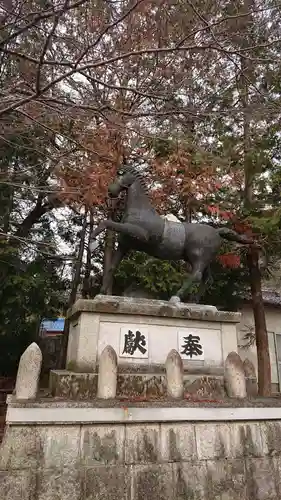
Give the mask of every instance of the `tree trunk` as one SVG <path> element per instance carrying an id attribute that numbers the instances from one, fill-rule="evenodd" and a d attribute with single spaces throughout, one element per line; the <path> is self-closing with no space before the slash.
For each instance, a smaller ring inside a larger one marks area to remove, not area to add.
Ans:
<path id="1" fill-rule="evenodd" d="M 259 395 L 264 396 L 269 396 L 271 392 L 271 374 L 269 350 L 268 339 L 264 306 L 262 295 L 262 287 L 261 276 L 259 266 L 259 251 L 253 247 L 248 250 L 247 258 L 250 280 L 251 294 L 255 327 L 258 368 L 258 387 Z M 254 199 L 254 190 L 253 188 L 256 171 L 253 161 L 253 156 L 251 135 L 252 135 L 250 118 L 248 109 L 250 104 L 249 83 L 254 77 L 255 71 L 253 61 L 241 57 L 240 94 L 243 111 L 243 138 L 244 160 L 244 206 L 248 214 L 251 213 Z M 256 42 L 251 36 L 252 16 L 250 15 L 245 17 L 240 21 L 244 26 L 244 30 L 248 35 L 243 39 L 242 46 Z M 244 13 L 251 12 L 253 5 L 253 0 L 244 0 Z"/>
<path id="2" fill-rule="evenodd" d="M 106 275 L 111 266 L 114 249 L 114 244 L 115 240 L 113 231 L 108 230 L 106 231 L 105 240 L 104 252 L 103 273 L 103 284 Z M 113 281 L 113 277 L 112 277 L 106 293 L 108 295 L 112 295 Z"/>
<path id="3" fill-rule="evenodd" d="M 259 268 L 259 253 L 257 249 L 251 248 L 247 255 L 248 266 L 250 275 L 251 292 L 252 298 L 252 303 L 255 325 L 256 342 L 258 363 L 258 390 L 260 396 L 270 396 L 271 392 L 271 368 L 270 361 L 268 337 L 267 333 L 265 313 L 262 295 L 262 289 L 261 276 Z"/>
<path id="4" fill-rule="evenodd" d="M 14 199 L 14 185 L 3 185 L 3 188 L 1 189 L 0 196 L 1 209 L 0 218 L 0 222 L 1 228 L 5 234 L 3 239 L 8 239 L 8 233 L 10 229 L 10 225 L 11 213 L 13 209 Z M 2 168 L 2 175 L 3 181 L 9 181 L 9 168 L 8 164 L 4 164 Z M 16 167 L 13 168 L 16 169 Z"/>
<path id="5" fill-rule="evenodd" d="M 75 265 L 74 275 L 71 292 L 69 298 L 67 309 L 71 308 L 75 302 L 78 288 L 80 281 L 84 250 L 87 225 L 87 211 L 85 211 L 82 228 L 77 258 Z M 65 321 L 62 346 L 61 350 L 59 363 L 60 369 L 64 369 L 66 365 L 67 350 L 69 334 L 69 327 L 70 323 L 67 318 Z"/>
<path id="6" fill-rule="evenodd" d="M 89 247 L 91 240 L 91 236 L 93 231 L 94 221 L 93 216 L 93 212 L 90 208 L 90 217 L 89 232 L 87 248 L 87 254 L 83 284 L 82 291 L 82 297 L 85 298 L 89 298 L 90 292 L 90 283 L 91 263 L 91 255 L 89 251 Z"/>
<path id="7" fill-rule="evenodd" d="M 112 259 L 114 251 L 115 239 L 115 235 L 113 231 L 109 230 L 107 230 L 105 236 L 104 252 L 103 269 L 103 283 L 104 285 L 104 280 L 107 273 L 110 268 L 112 263 Z M 108 213 L 108 219 L 113 219 L 114 221 L 115 211 L 115 204 L 114 204 L 109 208 Z M 110 284 L 107 290 L 107 295 L 112 295 L 113 282 L 113 278 L 112 276 Z"/>
<path id="8" fill-rule="evenodd" d="M 83 257 L 85 245 L 85 241 L 87 225 L 87 212 L 85 211 L 82 227 L 80 240 L 77 258 L 75 266 L 74 276 L 73 280 L 72 287 L 69 299 L 68 307 L 72 307 L 76 299 L 77 292 L 80 281 Z"/>

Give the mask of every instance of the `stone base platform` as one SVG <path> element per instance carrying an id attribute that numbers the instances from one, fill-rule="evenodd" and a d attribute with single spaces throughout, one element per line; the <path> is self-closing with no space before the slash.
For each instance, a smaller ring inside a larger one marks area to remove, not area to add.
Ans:
<path id="1" fill-rule="evenodd" d="M 67 359 L 67 369 L 76 372 L 95 372 L 102 352 L 107 346 L 111 346 L 117 354 L 118 365 L 163 366 L 171 350 L 178 351 L 182 359 L 184 366 L 191 363 L 193 368 L 205 370 L 212 366 L 217 367 L 222 367 L 229 352 L 238 352 L 236 326 L 241 317 L 240 313 L 218 311 L 216 307 L 204 305 L 177 303 L 128 297 L 108 296 L 98 295 L 92 300 L 85 300 L 79 299 L 68 313 L 70 325 Z"/>
<path id="2" fill-rule="evenodd" d="M 166 375 L 163 368 L 158 370 L 148 371 L 119 369 L 117 377 L 117 398 L 133 398 L 155 399 L 162 398 L 167 396 L 167 388 Z M 52 370 L 50 376 L 50 391 L 52 396 L 70 400 L 92 400 L 97 396 L 98 372 L 88 373 L 78 373 L 65 370 Z M 194 373 L 184 372 L 184 390 L 185 396 L 189 395 L 204 398 L 217 399 L 221 399 L 225 397 L 223 370 L 218 368 L 217 370 L 211 370 L 207 373 Z"/>

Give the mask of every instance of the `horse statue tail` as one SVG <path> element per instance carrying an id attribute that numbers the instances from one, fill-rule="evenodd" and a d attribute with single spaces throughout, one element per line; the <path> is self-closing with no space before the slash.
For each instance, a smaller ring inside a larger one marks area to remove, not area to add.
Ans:
<path id="1" fill-rule="evenodd" d="M 252 239 L 247 237 L 247 236 L 239 234 L 236 232 L 228 228 L 219 228 L 218 231 L 219 235 L 223 238 L 229 241 L 234 241 L 243 244 L 250 245 L 254 245 L 255 241 Z"/>

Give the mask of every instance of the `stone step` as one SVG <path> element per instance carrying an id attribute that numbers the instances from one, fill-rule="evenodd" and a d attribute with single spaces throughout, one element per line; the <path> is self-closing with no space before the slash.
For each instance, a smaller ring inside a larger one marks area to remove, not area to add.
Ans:
<path id="1" fill-rule="evenodd" d="M 76 400 L 87 400 L 96 398 L 97 390 L 98 373 L 80 373 L 63 370 L 54 370 L 50 372 L 50 391 L 52 396 L 65 399 Z M 145 372 L 129 372 L 120 372 L 118 366 L 117 385 L 117 398 L 127 397 L 131 398 L 140 397 L 151 399 L 161 398 L 167 396 L 167 392 L 166 377 L 165 373 Z M 184 372 L 184 390 L 186 395 L 193 395 L 215 399 L 220 399 L 225 396 L 224 385 L 224 379 L 222 375 L 196 374 L 192 374 Z"/>

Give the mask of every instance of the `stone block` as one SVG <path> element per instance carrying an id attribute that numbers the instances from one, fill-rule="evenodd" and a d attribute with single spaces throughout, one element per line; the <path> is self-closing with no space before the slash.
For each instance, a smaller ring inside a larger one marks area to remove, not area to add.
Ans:
<path id="1" fill-rule="evenodd" d="M 40 349 L 38 345 L 34 342 L 25 350 L 20 359 L 17 375 L 15 390 L 16 398 L 20 400 L 29 400 L 35 399 L 37 395 L 42 363 L 42 354 Z"/>
<path id="2" fill-rule="evenodd" d="M 157 399 L 162 397 L 166 395 L 167 391 L 167 384 L 166 377 L 161 375 L 157 377 L 155 376 L 146 377 L 144 381 L 144 395 L 149 399 L 153 399 L 153 398 Z"/>
<path id="3" fill-rule="evenodd" d="M 69 468 L 65 469 L 59 469 L 45 470 L 38 472 L 36 484 L 36 495 L 35 500 L 81 500 L 82 496 L 82 479 L 79 471 L 74 468 Z"/>
<path id="4" fill-rule="evenodd" d="M 263 443 L 264 451 L 264 455 L 277 456 L 281 455 L 281 422 L 266 421 L 260 423 L 261 432 Z"/>
<path id="5" fill-rule="evenodd" d="M 117 383 L 117 355 L 115 351 L 112 347 L 108 345 L 103 351 L 100 357 L 99 362 L 98 386 L 97 397 L 104 399 L 113 399 L 116 397 Z"/>
<path id="6" fill-rule="evenodd" d="M 248 396 L 252 398 L 253 398 L 257 397 L 258 393 L 258 383 L 256 378 L 254 378 L 246 377 L 245 382 L 246 380 L 246 391 Z"/>
<path id="7" fill-rule="evenodd" d="M 131 497 L 130 492 L 130 479 L 129 468 L 116 466 L 101 466 L 99 467 L 86 469 L 85 478 L 83 500 L 130 500 Z"/>
<path id="8" fill-rule="evenodd" d="M 243 361 L 243 365 L 245 376 L 247 377 L 256 378 L 256 370 L 254 365 L 252 361 L 251 361 L 247 358 Z"/>
<path id="9" fill-rule="evenodd" d="M 205 462 L 195 462 L 193 463 L 188 463 L 174 464 L 173 468 L 174 472 L 174 478 L 175 500 L 210 500 L 208 493 L 207 471 Z"/>
<path id="10" fill-rule="evenodd" d="M 231 440 L 230 426 L 226 424 L 222 423 L 218 424 L 213 424 L 210 423 L 206 424 L 195 424 L 195 430 L 197 445 L 197 451 L 199 460 L 215 459 L 224 458 L 231 456 Z"/>
<path id="11" fill-rule="evenodd" d="M 244 371 L 246 379 L 246 385 L 247 395 L 251 397 L 256 397 L 258 394 L 258 385 L 255 367 L 253 363 L 247 358 L 243 361 L 243 363 Z"/>
<path id="12" fill-rule="evenodd" d="M 222 400 L 225 396 L 224 384 L 223 379 L 218 377 L 213 377 L 203 376 L 198 378 L 192 382 L 189 380 L 184 380 L 184 390 L 185 394 L 189 394 L 194 396 L 198 396 L 200 398 L 206 398 L 216 400 Z"/>
<path id="13" fill-rule="evenodd" d="M 179 399 L 183 397 L 183 363 L 181 357 L 177 351 L 174 349 L 169 352 L 166 361 L 165 366 L 166 370 L 167 386 L 167 392 L 168 396 L 175 399 Z"/>
<path id="14" fill-rule="evenodd" d="M 281 458 L 280 456 L 276 456 L 271 458 L 274 466 L 276 483 L 276 487 L 278 496 L 278 500 L 281 499 Z"/>
<path id="15" fill-rule="evenodd" d="M 134 398 L 139 396 L 153 399 L 154 398 L 156 399 L 165 395 L 166 395 L 166 389 L 167 385 L 165 376 L 160 374 L 154 375 L 145 374 L 119 373 L 117 377 L 117 396 L 122 396 Z"/>
<path id="16" fill-rule="evenodd" d="M 32 469 L 36 467 L 37 463 L 38 453 L 36 427 L 33 426 L 29 427 L 17 426 L 19 427 L 7 427 L 1 447 L 0 458 L 0 469 L 8 469 L 10 470 L 23 468 Z"/>
<path id="17" fill-rule="evenodd" d="M 95 373 L 76 373 L 64 370 L 54 370 L 50 372 L 50 382 L 49 384 L 52 396 L 55 397 L 61 397 L 66 399 L 77 400 L 85 400 L 95 398 L 97 393 L 97 385 L 98 375 Z"/>
<path id="18" fill-rule="evenodd" d="M 83 426 L 81 432 L 81 445 L 82 449 L 81 456 L 84 465 L 88 466 L 92 466 L 100 464 L 111 464 L 124 463 L 125 447 L 125 427 L 121 425 L 109 425 L 111 426 L 103 425 L 96 426 Z"/>
<path id="19" fill-rule="evenodd" d="M 8 471 L 0 471 L 0 495 L 1 500 L 33 500 L 33 495 L 35 487 L 35 477 L 32 472 L 28 470 Z"/>
<path id="20" fill-rule="evenodd" d="M 235 441 L 237 444 L 236 451 L 236 456 L 240 456 L 238 454 L 239 447 L 241 451 L 241 456 L 248 457 L 261 457 L 265 455 L 266 451 L 262 436 L 261 424 L 252 422 L 250 423 L 242 423 L 232 424 L 231 428 L 232 430 L 232 449 Z"/>
<path id="21" fill-rule="evenodd" d="M 67 359 L 67 362 L 72 361 L 76 361 L 76 369 L 81 372 L 90 372 L 95 370 L 97 359 L 97 352 L 99 335 L 100 321 L 100 314 L 93 314 L 85 312 L 81 315 L 79 319 L 80 325 L 78 333 L 76 359 Z"/>
<path id="22" fill-rule="evenodd" d="M 172 464 L 159 464 L 157 465 L 137 465 L 133 467 L 132 490 L 132 500 L 174 500 L 175 496 L 174 497 L 175 490 L 173 468 Z"/>
<path id="23" fill-rule="evenodd" d="M 279 500 L 279 496 L 277 490 L 277 482 L 279 478 L 276 473 L 276 471 L 272 458 L 264 458 L 260 459 L 246 459 L 247 478 L 247 482 L 249 495 L 250 500 Z"/>
<path id="24" fill-rule="evenodd" d="M 126 427 L 125 450 L 125 460 L 126 464 L 149 463 L 156 463 L 161 456 L 160 443 L 160 427 L 157 425 L 129 425 Z"/>
<path id="25" fill-rule="evenodd" d="M 207 469 L 209 497 L 210 499 L 231 500 L 251 500 L 248 498 L 244 460 L 240 459 L 233 459 L 229 460 L 207 461 Z"/>
<path id="26" fill-rule="evenodd" d="M 183 424 L 162 424 L 160 428 L 161 432 L 161 459 L 165 462 L 174 462 L 195 460 L 197 457 L 195 435 L 194 425 L 182 423 Z"/>
<path id="27" fill-rule="evenodd" d="M 74 467 L 79 463 L 80 457 L 80 428 L 77 426 L 68 426 L 60 425 L 62 426 L 38 427 L 38 450 L 40 454 L 40 465 L 44 468 L 53 468 Z"/>
<path id="28" fill-rule="evenodd" d="M 225 386 L 228 397 L 241 399 L 246 398 L 247 394 L 246 389 L 246 382 L 244 370 L 243 363 L 239 355 L 235 352 L 230 352 L 227 357 L 225 363 Z"/>
<path id="29" fill-rule="evenodd" d="M 263 442 L 260 424 L 253 422 L 249 424 L 243 423 L 234 423 L 228 424 L 224 423 L 210 424 L 196 424 L 195 430 L 197 441 L 197 450 L 199 459 L 240 458 L 245 457 L 259 457 L 265 455 Z"/>

